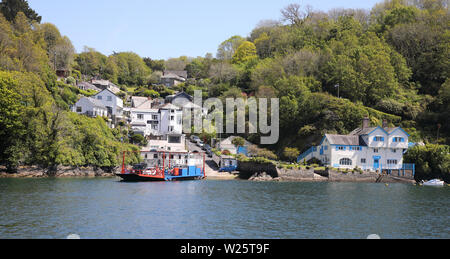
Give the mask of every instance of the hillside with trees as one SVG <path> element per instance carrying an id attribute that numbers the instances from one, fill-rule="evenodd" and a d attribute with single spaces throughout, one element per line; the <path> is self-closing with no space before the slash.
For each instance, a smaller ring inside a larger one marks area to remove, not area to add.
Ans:
<path id="1" fill-rule="evenodd" d="M 443 145 L 447 148 L 450 143 L 450 82 L 448 75 L 450 68 L 450 16 L 447 0 L 388 0 L 375 5 L 371 10 L 349 9 L 335 9 L 325 12 L 296 4 L 289 5 L 280 12 L 280 20 L 266 20 L 261 22 L 245 37 L 237 35 L 225 40 L 219 47 L 215 58 L 210 52 L 203 57 L 182 57 L 165 60 L 155 60 L 148 57 L 143 58 L 132 52 L 114 53 L 108 56 L 88 47 L 76 54 L 68 36 L 62 36 L 53 24 L 40 24 L 41 17 L 26 5 L 12 5 L 15 1 L 2 1 L 0 18 L 1 124 L 0 139 L 5 142 L 1 147 L 2 164 L 15 165 L 25 163 L 37 163 L 48 166 L 60 163 L 77 164 L 116 165 L 114 156 L 122 145 L 116 141 L 128 135 L 123 132 L 107 130 L 100 121 L 91 124 L 68 112 L 68 106 L 74 103 L 81 93 L 68 84 L 57 81 L 54 69 L 69 69 L 73 79 L 103 78 L 118 84 L 126 95 L 164 97 L 182 89 L 191 95 L 196 90 L 203 90 L 204 96 L 221 98 L 249 96 L 280 98 L 280 141 L 275 145 L 265 146 L 285 161 L 293 161 L 296 154 L 318 144 L 325 133 L 347 134 L 360 125 L 363 118 L 369 116 L 373 125 L 380 125 L 384 119 L 392 125 L 400 126 L 411 134 L 411 141 Z M 158 84 L 165 69 L 172 70 L 187 70 L 189 79 L 185 83 L 169 89 Z M 247 140 L 258 144 L 259 135 L 244 135 Z M 447 161 L 442 171 L 449 172 L 450 166 Z"/>
<path id="2" fill-rule="evenodd" d="M 125 128 L 110 129 L 103 118 L 94 119 L 78 115 L 69 111 L 69 106 L 77 101 L 81 93 L 79 89 L 56 79 L 55 69 L 67 69 L 72 68 L 75 52 L 70 40 L 65 36 L 61 36 L 56 26 L 49 24 L 39 24 L 40 18 L 34 11 L 30 9 L 26 1 L 2 1 L 0 9 L 0 138 L 0 164 L 6 166 L 9 171 L 15 171 L 19 165 L 37 165 L 43 168 L 50 168 L 60 165 L 80 166 L 113 167 L 119 165 L 121 150 L 138 150 L 137 146 L 128 144 L 128 134 Z"/>

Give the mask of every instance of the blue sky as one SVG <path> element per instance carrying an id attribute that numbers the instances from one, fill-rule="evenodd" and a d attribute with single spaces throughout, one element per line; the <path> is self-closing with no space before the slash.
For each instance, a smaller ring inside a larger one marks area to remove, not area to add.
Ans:
<path id="1" fill-rule="evenodd" d="M 202 56 L 209 52 L 215 55 L 219 44 L 233 35 L 247 36 L 259 21 L 270 19 L 276 20 L 280 18 L 280 10 L 289 4 L 295 2 L 305 5 L 309 4 L 316 10 L 328 11 L 329 9 L 342 7 L 371 9 L 379 0 L 344 0 L 338 1 L 324 0 L 209 0 L 94 0 L 29 0 L 29 5 L 43 17 L 42 22 L 49 22 L 55 24 L 60 30 L 62 34 L 69 37 L 78 52 L 82 51 L 84 46 L 92 47 L 108 56 L 111 52 L 132 51 L 143 57 L 150 57 L 154 59 L 165 59 L 184 55 L 193 57 Z"/>

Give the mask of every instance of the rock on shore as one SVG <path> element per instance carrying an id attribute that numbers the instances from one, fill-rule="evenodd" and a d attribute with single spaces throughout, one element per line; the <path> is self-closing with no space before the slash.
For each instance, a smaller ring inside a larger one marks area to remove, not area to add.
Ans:
<path id="1" fill-rule="evenodd" d="M 263 182 L 274 181 L 278 181 L 282 180 L 278 177 L 274 178 L 270 175 L 265 172 L 261 172 L 263 173 L 257 173 L 252 176 L 247 180 L 252 181 Z"/>

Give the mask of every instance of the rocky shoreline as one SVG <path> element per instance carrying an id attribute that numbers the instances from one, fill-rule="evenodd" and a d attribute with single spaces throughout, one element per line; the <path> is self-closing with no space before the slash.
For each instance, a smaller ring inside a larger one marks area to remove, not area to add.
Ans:
<path id="1" fill-rule="evenodd" d="M 316 171 L 313 169 L 282 169 L 267 165 L 259 166 L 260 167 L 250 164 L 242 166 L 240 175 L 224 173 L 214 173 L 208 171 L 207 175 L 208 179 L 215 180 L 229 180 L 240 179 L 258 182 L 341 182 L 392 183 L 417 183 L 414 179 L 403 178 L 392 176 L 386 176 L 380 177 L 380 175 L 374 172 L 365 172 L 361 173 L 353 172 L 341 172 L 332 170 L 320 171 Z M 6 172 L 6 168 L 0 168 L 0 178 L 46 178 L 53 177 L 57 178 L 86 177 L 114 177 L 116 173 L 120 173 L 120 167 L 110 168 L 83 167 L 57 166 L 59 167 L 49 169 L 36 166 L 25 166 L 18 168 L 17 172 L 11 173 Z"/>
<path id="2" fill-rule="evenodd" d="M 413 179 L 393 176 L 391 175 L 381 175 L 375 172 L 363 171 L 365 172 L 357 172 L 353 171 L 347 172 L 339 171 L 328 169 L 320 171 L 313 168 L 307 169 L 288 169 L 278 168 L 272 164 L 257 164 L 250 162 L 240 163 L 240 178 L 251 181 L 264 182 L 272 181 L 277 182 L 352 182 L 375 183 L 401 183 L 414 184 L 417 182 Z"/>
<path id="3" fill-rule="evenodd" d="M 84 167 L 79 167 L 59 166 L 55 168 L 43 168 L 36 166 L 24 166 L 18 168 L 16 172 L 12 173 L 7 172 L 5 168 L 0 168 L 0 178 L 43 178 L 54 177 L 58 178 L 71 177 L 114 177 L 116 172 L 120 170 L 119 168 L 110 168 Z"/>

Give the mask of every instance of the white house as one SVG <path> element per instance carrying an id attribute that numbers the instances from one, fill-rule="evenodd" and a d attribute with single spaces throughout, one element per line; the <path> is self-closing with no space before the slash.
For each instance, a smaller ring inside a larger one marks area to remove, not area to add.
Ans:
<path id="1" fill-rule="evenodd" d="M 364 119 L 362 128 L 356 129 L 348 135 L 338 135 L 326 134 L 323 138 L 319 146 L 313 147 L 298 157 L 298 162 L 308 161 L 313 158 L 320 160 L 325 165 L 336 168 L 353 169 L 357 167 L 366 170 L 376 171 L 391 170 L 398 170 L 407 169 L 403 163 L 403 156 L 409 146 L 409 134 L 399 127 L 392 128 L 388 128 L 385 121 L 383 127 L 369 127 L 369 118 Z"/>
<path id="2" fill-rule="evenodd" d="M 182 134 L 183 128 L 183 123 L 182 125 L 183 118 L 182 109 L 179 107 L 175 105 L 169 103 L 163 105 L 159 108 L 160 118 L 160 133 L 165 134 Z"/>
<path id="3" fill-rule="evenodd" d="M 146 136 L 153 136 L 160 137 L 164 136 L 168 134 L 181 135 L 182 133 L 182 110 L 177 106 L 173 105 L 169 103 L 152 109 L 147 107 L 141 108 L 130 108 L 130 123 L 134 132 Z"/>
<path id="4" fill-rule="evenodd" d="M 239 148 L 237 147 L 232 143 L 235 138 L 237 138 L 237 136 L 231 136 L 227 138 L 219 140 L 215 143 L 215 147 L 220 150 L 222 151 L 226 150 L 230 151 L 230 153 L 235 155 L 239 153 L 245 153 L 247 156 L 248 154 L 248 148 L 253 145 L 253 144 L 248 141 L 244 139 L 244 146 Z"/>
<path id="5" fill-rule="evenodd" d="M 106 117 L 108 116 L 107 108 L 104 106 L 102 102 L 96 99 L 87 97 L 83 97 L 75 103 L 72 107 L 72 111 L 81 114 L 93 117 L 101 116 Z"/>
<path id="6" fill-rule="evenodd" d="M 120 92 L 120 88 L 118 87 L 114 84 L 108 80 L 101 80 L 92 79 L 91 82 L 91 84 L 102 90 L 106 90 L 107 89 L 116 94 Z"/>
<path id="7" fill-rule="evenodd" d="M 163 72 L 163 76 L 161 78 L 161 84 L 166 86 L 169 87 L 175 86 L 182 83 L 186 81 L 187 77 L 187 71 L 172 71 L 166 70 Z"/>
<path id="8" fill-rule="evenodd" d="M 102 102 L 105 107 L 106 107 L 108 111 L 108 115 L 109 115 L 114 118 L 121 118 L 123 115 L 123 106 L 124 108 L 123 100 L 114 94 L 111 90 L 107 89 L 105 89 L 94 96 L 92 97 Z"/>
<path id="9" fill-rule="evenodd" d="M 160 129 L 161 125 L 161 117 L 158 109 L 131 108 L 130 113 L 131 127 L 135 133 L 140 134 L 144 136 L 151 136 L 149 135 L 158 136 L 163 136 Z"/>

